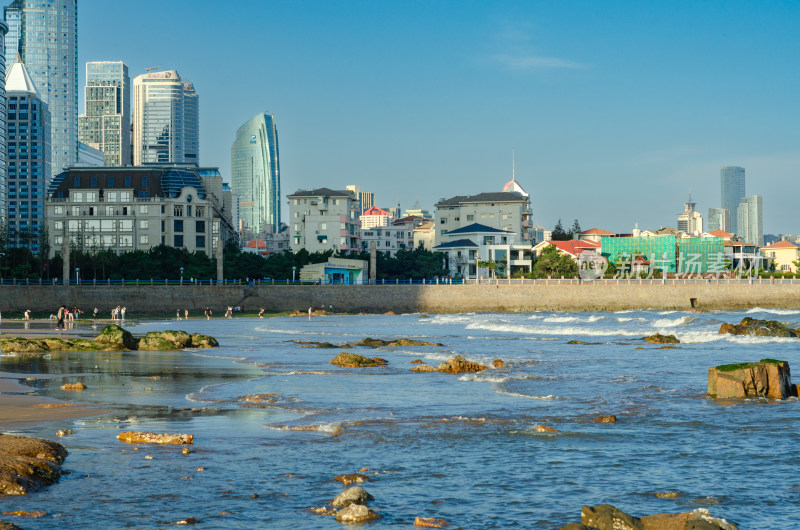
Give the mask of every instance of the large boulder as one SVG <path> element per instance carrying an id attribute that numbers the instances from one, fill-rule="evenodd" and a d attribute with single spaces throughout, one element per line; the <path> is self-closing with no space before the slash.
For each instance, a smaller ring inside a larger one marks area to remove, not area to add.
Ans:
<path id="1" fill-rule="evenodd" d="M 25 339 L 18 337 L 2 336 L 4 337 L 0 337 L 0 351 L 7 354 L 14 353 L 18 354 L 33 353 L 43 353 L 51 351 L 47 346 L 47 344 L 40 340 Z"/>
<path id="2" fill-rule="evenodd" d="M 174 343 L 180 348 L 184 348 L 188 347 L 192 345 L 192 336 L 187 333 L 183 331 L 177 330 L 166 330 L 160 333 L 160 335 L 167 340 Z"/>
<path id="3" fill-rule="evenodd" d="M 336 521 L 343 523 L 355 523 L 357 524 L 381 518 L 382 517 L 366 506 L 357 504 L 352 504 L 338 511 L 336 515 Z"/>
<path id="4" fill-rule="evenodd" d="M 794 394 L 794 387 L 791 383 L 789 366 L 787 362 L 770 359 L 763 359 L 759 362 L 723 365 L 708 368 L 708 396 L 716 398 L 732 398 L 737 399 L 764 397 L 775 399 L 786 399 Z"/>
<path id="5" fill-rule="evenodd" d="M 196 333 L 191 336 L 191 346 L 197 348 L 207 348 L 218 347 L 219 345 L 218 341 L 213 337 L 197 333 Z"/>
<path id="6" fill-rule="evenodd" d="M 182 445 L 193 444 L 193 434 L 174 434 L 147 432 L 127 431 L 119 434 L 118 439 L 123 442 L 128 443 L 145 443 L 154 444 L 177 445 Z"/>
<path id="7" fill-rule="evenodd" d="M 456 374 L 466 372 L 479 372 L 488 369 L 488 367 L 465 359 L 462 356 L 458 355 L 457 356 L 444 362 L 439 364 L 437 368 L 439 372 L 451 373 Z"/>
<path id="8" fill-rule="evenodd" d="M 103 344 L 109 344 L 119 346 L 129 350 L 133 350 L 137 348 L 137 342 L 134 338 L 131 333 L 117 325 L 113 324 L 105 326 L 100 334 L 96 337 L 95 342 Z"/>
<path id="9" fill-rule="evenodd" d="M 363 488 L 358 486 L 354 486 L 344 491 L 331 501 L 330 505 L 337 507 L 345 507 L 353 504 L 364 505 L 368 502 L 374 500 L 374 497 Z"/>
<path id="10" fill-rule="evenodd" d="M 67 451 L 61 444 L 42 439 L 0 434 L 0 495 L 24 495 L 56 482 L 60 478 L 62 464 L 67 455 Z"/>
<path id="11" fill-rule="evenodd" d="M 149 332 L 138 341 L 138 350 L 159 351 L 164 351 L 177 350 L 182 349 L 178 345 L 162 336 L 160 332 Z"/>
<path id="12" fill-rule="evenodd" d="M 651 515 L 638 518 L 624 512 L 611 505 L 606 504 L 592 507 L 584 505 L 581 511 L 581 523 L 571 523 L 564 526 L 559 530 L 739 530 L 737 525 L 724 519 L 713 517 L 706 509 L 700 508 L 688 513 Z"/>
<path id="13" fill-rule="evenodd" d="M 581 523 L 587 526 L 603 530 L 640 530 L 643 528 L 641 520 L 622 511 L 611 505 L 605 504 L 593 507 L 589 506 L 583 506 L 581 510 Z"/>
<path id="14" fill-rule="evenodd" d="M 351 368 L 368 367 L 382 366 L 388 363 L 388 361 L 384 359 L 376 357 L 374 358 L 369 358 L 356 354 L 346 352 L 342 352 L 330 361 L 330 363 L 341 367 Z"/>
<path id="15" fill-rule="evenodd" d="M 381 347 L 417 346 L 444 346 L 440 343 L 433 343 L 425 341 L 412 339 L 402 338 L 389 341 L 378 339 L 374 339 L 369 337 L 355 343 L 351 346 L 359 346 L 376 348 Z"/>
<path id="16" fill-rule="evenodd" d="M 746 317 L 738 324 L 723 323 L 720 328 L 719 334 L 747 335 L 754 336 L 777 337 L 796 337 L 800 336 L 800 330 L 795 330 L 789 327 L 785 324 L 774 320 L 763 320 Z"/>

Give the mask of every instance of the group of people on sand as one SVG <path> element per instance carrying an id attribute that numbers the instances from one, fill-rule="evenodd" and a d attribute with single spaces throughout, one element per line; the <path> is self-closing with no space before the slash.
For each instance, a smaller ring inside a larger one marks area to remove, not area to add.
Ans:
<path id="1" fill-rule="evenodd" d="M 117 307 L 112 309 L 111 312 L 112 321 L 120 320 L 124 320 L 125 318 L 126 311 L 126 307 L 117 306 Z"/>
<path id="2" fill-rule="evenodd" d="M 184 308 L 183 313 L 184 311 L 184 316 L 183 318 L 188 320 L 189 318 L 189 310 Z M 179 307 L 176 312 L 176 318 L 177 320 L 181 320 L 181 311 Z"/>

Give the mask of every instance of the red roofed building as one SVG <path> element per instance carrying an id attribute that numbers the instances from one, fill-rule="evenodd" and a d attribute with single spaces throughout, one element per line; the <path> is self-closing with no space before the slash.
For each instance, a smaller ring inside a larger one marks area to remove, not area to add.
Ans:
<path id="1" fill-rule="evenodd" d="M 599 255 L 601 244 L 597 242 L 587 240 L 585 241 L 573 239 L 568 241 L 543 241 L 533 247 L 533 251 L 537 257 L 540 257 L 544 249 L 549 245 L 555 246 L 560 252 L 565 254 L 576 260 L 577 260 L 581 253 L 589 251 Z"/>
<path id="2" fill-rule="evenodd" d="M 797 263 L 800 259 L 800 246 L 789 241 L 783 240 L 761 248 L 761 253 L 772 262 L 775 270 L 785 272 L 798 273 L 798 268 Z"/>
<path id="3" fill-rule="evenodd" d="M 367 229 L 385 226 L 387 226 L 392 216 L 390 213 L 380 208 L 373 206 L 365 211 L 360 217 L 361 229 Z"/>
<path id="4" fill-rule="evenodd" d="M 582 241 L 593 241 L 599 244 L 603 236 L 613 236 L 618 235 L 598 228 L 597 228 L 594 228 L 578 233 L 578 239 Z"/>
<path id="5" fill-rule="evenodd" d="M 727 232 L 723 230 L 715 230 L 707 233 L 703 237 L 721 237 L 726 240 L 731 240 L 734 236 L 734 234 Z"/>

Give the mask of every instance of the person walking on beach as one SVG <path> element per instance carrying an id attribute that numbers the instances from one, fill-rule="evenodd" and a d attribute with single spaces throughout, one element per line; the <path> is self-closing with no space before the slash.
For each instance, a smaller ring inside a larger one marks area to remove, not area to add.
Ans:
<path id="1" fill-rule="evenodd" d="M 263 319 L 263 315 L 265 310 L 263 309 L 265 308 L 261 307 L 259 312 L 258 314 L 260 319 Z"/>
<path id="2" fill-rule="evenodd" d="M 181 319 L 181 313 L 180 309 L 177 309 L 176 318 L 176 320 L 180 321 Z"/>
<path id="3" fill-rule="evenodd" d="M 212 310 L 211 312 L 210 307 L 207 306 L 205 309 L 205 315 L 208 321 L 209 321 L 212 314 Z"/>
<path id="4" fill-rule="evenodd" d="M 66 307 L 63 305 L 58 309 L 57 314 L 57 322 L 56 329 L 60 331 L 64 329 L 65 327 L 64 318 L 66 310 Z"/>
<path id="5" fill-rule="evenodd" d="M 121 319 L 123 320 L 125 319 L 126 311 L 126 307 L 123 306 L 120 311 L 121 313 Z"/>
<path id="6" fill-rule="evenodd" d="M 312 313 L 312 309 L 311 305 L 308 309 L 308 319 L 311 320 Z"/>
<path id="7" fill-rule="evenodd" d="M 30 320 L 30 314 L 31 312 L 28 308 L 24 313 L 24 319 L 26 320 Z"/>
<path id="8" fill-rule="evenodd" d="M 184 318 L 188 320 L 189 318 L 189 311 L 188 309 L 184 309 Z"/>
<path id="9" fill-rule="evenodd" d="M 97 307 L 94 307 L 93 314 L 93 319 L 97 319 L 98 312 L 99 312 Z"/>

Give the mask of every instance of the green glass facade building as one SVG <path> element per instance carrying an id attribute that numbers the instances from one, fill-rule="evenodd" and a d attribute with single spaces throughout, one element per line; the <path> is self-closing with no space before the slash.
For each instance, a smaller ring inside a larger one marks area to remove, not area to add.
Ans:
<path id="1" fill-rule="evenodd" d="M 102 151 L 104 155 L 104 165 L 109 166 L 123 166 L 131 164 L 131 138 L 130 134 L 131 122 L 130 106 L 131 91 L 127 65 L 121 61 L 86 62 L 85 113 L 79 117 L 79 141 Z"/>
<path id="2" fill-rule="evenodd" d="M 723 238 L 678 238 L 672 235 L 661 236 L 609 237 L 601 237 L 601 254 L 617 266 L 640 256 L 645 258 L 651 265 L 651 270 L 662 271 L 669 273 L 700 273 L 715 272 L 715 267 L 720 265 L 724 251 Z"/>

